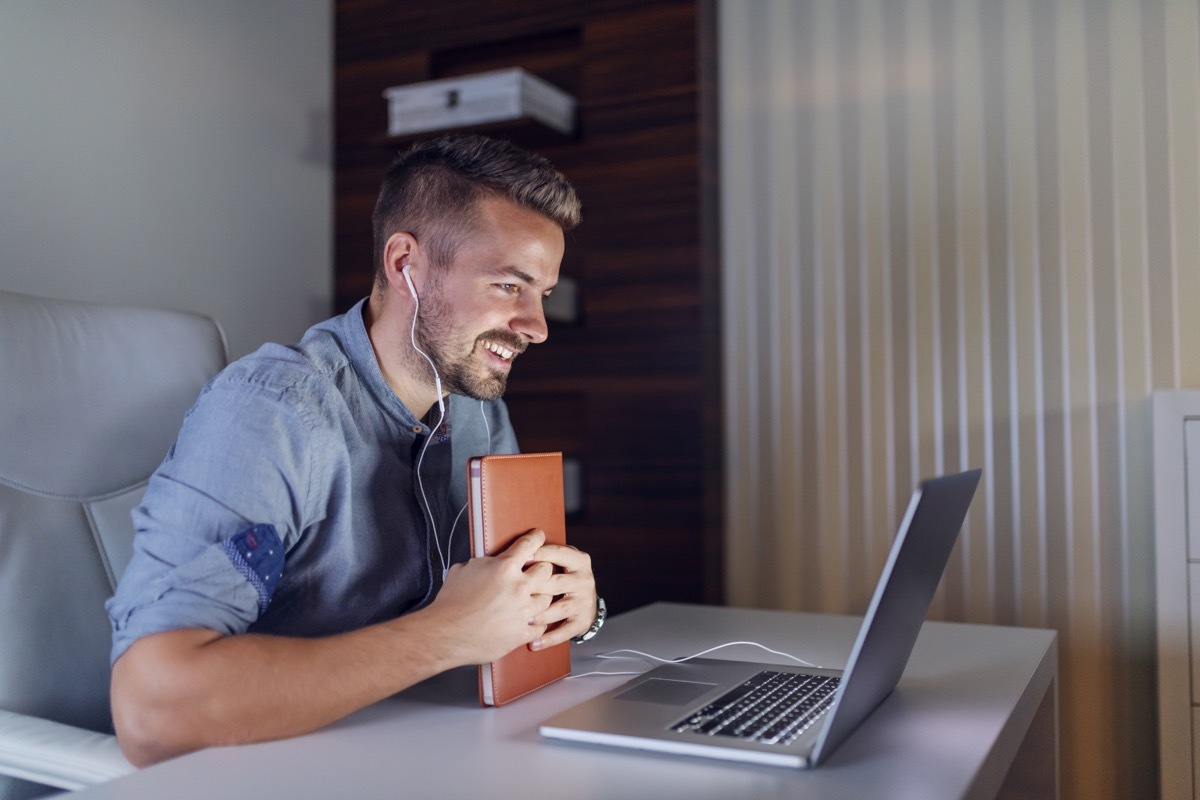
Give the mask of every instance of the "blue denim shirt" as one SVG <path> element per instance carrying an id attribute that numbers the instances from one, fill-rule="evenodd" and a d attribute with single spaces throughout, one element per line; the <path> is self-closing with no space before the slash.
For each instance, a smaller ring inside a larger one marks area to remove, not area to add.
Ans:
<path id="1" fill-rule="evenodd" d="M 479 454 L 516 452 L 516 442 L 503 401 L 483 403 L 456 395 L 448 399 L 448 421 L 435 431 L 414 417 L 386 383 L 364 326 L 364 300 L 346 313 L 311 328 L 297 346 L 268 345 L 229 366 L 207 386 L 185 418 L 176 443 L 151 479 L 141 506 L 134 510 L 134 553 L 107 608 L 113 628 L 113 662 L 142 635 L 188 627 L 203 627 L 229 635 L 248 631 L 297 636 L 318 636 L 347 631 L 397 616 L 429 603 L 442 583 L 442 566 L 434 533 L 449 564 L 470 555 L 467 516 L 456 517 L 465 502 L 466 460 Z M 416 467 L 429 435 L 433 436 L 421 462 L 419 483 Z M 435 405 L 427 419 L 437 425 L 439 412 Z"/>

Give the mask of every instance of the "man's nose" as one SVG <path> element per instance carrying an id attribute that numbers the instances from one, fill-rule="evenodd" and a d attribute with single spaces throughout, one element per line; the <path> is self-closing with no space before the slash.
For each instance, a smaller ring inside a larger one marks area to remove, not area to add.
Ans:
<path id="1" fill-rule="evenodd" d="M 520 314 L 511 324 L 512 329 L 524 339 L 533 344 L 544 342 L 548 336 L 548 329 L 543 308 L 543 300 L 541 295 L 535 293 L 523 307 Z"/>

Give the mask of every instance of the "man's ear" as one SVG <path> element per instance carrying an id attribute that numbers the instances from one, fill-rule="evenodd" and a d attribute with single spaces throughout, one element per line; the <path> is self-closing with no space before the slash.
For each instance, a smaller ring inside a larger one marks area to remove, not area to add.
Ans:
<path id="1" fill-rule="evenodd" d="M 412 274 L 417 270 L 415 263 L 418 259 L 419 247 L 414 237 L 406 232 L 398 232 L 391 235 L 385 244 L 383 255 L 383 268 L 388 287 L 405 295 L 416 297 L 416 291 L 411 279 Z M 404 272 L 407 266 L 408 272 Z"/>

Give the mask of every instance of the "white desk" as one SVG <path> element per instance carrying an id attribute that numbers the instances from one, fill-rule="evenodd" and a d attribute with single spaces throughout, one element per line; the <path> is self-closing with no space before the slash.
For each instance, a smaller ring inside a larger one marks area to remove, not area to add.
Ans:
<path id="1" fill-rule="evenodd" d="M 486 710 L 477 706 L 474 669 L 453 670 L 312 735 L 267 744 L 201 751 L 76 794 L 81 798 L 380 798 L 753 798 L 765 797 L 931 799 L 942 797 L 993 797 L 1012 788 L 1026 797 L 1057 797 L 1056 635 L 1053 631 L 927 622 L 899 687 L 823 766 L 809 771 L 742 765 L 542 741 L 536 725 L 550 715 L 630 679 L 626 677 L 586 677 L 561 682 L 503 708 Z M 601 661 L 592 655 L 624 646 L 672 658 L 723 642 L 749 638 L 825 666 L 844 667 L 859 623 L 857 618 L 657 603 L 611 619 L 600 636 L 574 650 L 574 672 L 649 668 L 640 661 Z M 711 656 L 786 663 L 755 648 L 738 646 Z"/>

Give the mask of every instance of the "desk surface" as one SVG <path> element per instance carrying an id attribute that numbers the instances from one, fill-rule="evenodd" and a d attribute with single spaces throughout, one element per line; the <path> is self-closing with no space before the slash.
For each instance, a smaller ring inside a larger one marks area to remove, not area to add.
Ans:
<path id="1" fill-rule="evenodd" d="M 343 797 L 366 798 L 664 798 L 872 798 L 993 797 L 1002 784 L 1035 717 L 1049 722 L 1048 747 L 1057 750 L 1055 701 L 1057 665 L 1054 631 L 928 622 L 924 627 L 899 687 L 820 768 L 805 771 L 728 763 L 544 741 L 535 731 L 540 720 L 632 678 L 582 677 L 560 682 L 503 708 L 483 709 L 477 705 L 474 668 L 452 670 L 312 735 L 266 744 L 207 750 L 176 759 L 74 795 L 82 798 Z M 827 667 L 844 667 L 860 620 L 851 617 L 666 604 L 657 604 L 612 618 L 598 638 L 573 650 L 573 672 L 649 669 L 647 662 L 600 660 L 594 654 L 629 647 L 667 657 L 689 655 L 719 643 L 749 639 Z M 741 644 L 716 652 L 712 657 L 782 663 L 787 660 Z"/>

